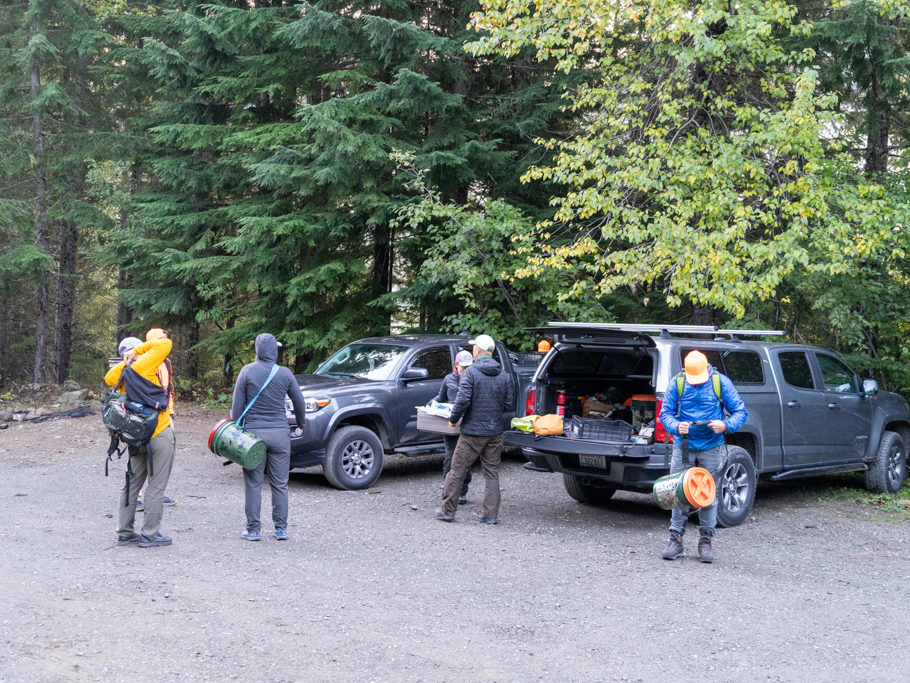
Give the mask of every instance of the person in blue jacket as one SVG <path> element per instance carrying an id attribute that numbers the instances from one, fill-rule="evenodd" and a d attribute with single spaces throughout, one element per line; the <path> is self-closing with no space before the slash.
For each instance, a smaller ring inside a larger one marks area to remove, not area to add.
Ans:
<path id="1" fill-rule="evenodd" d="M 747 411 L 741 398 L 731 381 L 712 367 L 703 353 L 696 350 L 686 355 L 681 392 L 678 380 L 671 380 L 663 399 L 660 418 L 667 432 L 674 435 L 670 467 L 671 475 L 684 470 L 680 437 L 689 436 L 690 463 L 707 469 L 717 482 L 722 470 L 726 454 L 724 434 L 735 432 L 747 420 Z M 699 527 L 700 535 L 698 550 L 701 561 L 709 563 L 714 561 L 712 542 L 716 532 L 717 502 L 716 497 L 712 505 L 699 509 Z M 672 561 L 683 553 L 683 536 L 689 512 L 688 508 L 676 508 L 671 511 L 670 538 L 662 557 Z"/>

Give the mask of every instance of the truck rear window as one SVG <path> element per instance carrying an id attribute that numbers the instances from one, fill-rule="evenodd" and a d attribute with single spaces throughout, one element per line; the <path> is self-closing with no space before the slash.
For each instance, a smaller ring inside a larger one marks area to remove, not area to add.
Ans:
<path id="1" fill-rule="evenodd" d="M 647 353 L 626 353 L 606 350 L 580 349 L 563 351 L 555 358 L 547 374 L 552 378 L 559 377 L 597 377 L 612 376 L 620 377 L 637 376 L 651 377 L 653 370 L 653 361 Z"/>
<path id="2" fill-rule="evenodd" d="M 723 352 L 718 349 L 699 349 L 705 354 L 710 364 L 719 372 L 727 376 L 735 384 L 764 384 L 764 374 L 761 359 L 755 351 L 740 351 L 736 350 Z M 695 347 L 681 347 L 680 352 L 680 366 L 684 365 L 684 358 Z"/>

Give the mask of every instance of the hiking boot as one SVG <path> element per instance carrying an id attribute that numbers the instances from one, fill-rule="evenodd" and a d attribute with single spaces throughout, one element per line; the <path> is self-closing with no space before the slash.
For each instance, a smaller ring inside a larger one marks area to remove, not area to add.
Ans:
<path id="1" fill-rule="evenodd" d="M 117 540 L 117 545 L 120 546 L 136 543 L 138 543 L 140 539 L 140 535 L 137 533 L 118 535 Z"/>
<path id="2" fill-rule="evenodd" d="M 714 555 L 712 547 L 712 535 L 702 532 L 699 540 L 698 547 L 699 557 L 702 563 L 713 563 L 714 559 Z"/>
<path id="3" fill-rule="evenodd" d="M 274 533 L 275 538 L 280 541 L 287 540 L 288 536 L 286 531 L 284 528 L 276 527 Z"/>
<path id="4" fill-rule="evenodd" d="M 241 533 L 241 538 L 248 541 L 260 541 L 261 539 L 260 531 L 256 530 L 248 530 Z"/>
<path id="5" fill-rule="evenodd" d="M 440 506 L 435 509 L 435 519 L 446 522 L 452 522 L 455 520 L 455 516 L 446 514 Z"/>
<path id="6" fill-rule="evenodd" d="M 486 517 L 483 513 L 478 513 L 474 515 L 474 519 L 478 522 L 493 525 L 497 524 L 497 518 L 490 518 Z"/>
<path id="7" fill-rule="evenodd" d="M 152 547 L 167 546 L 172 544 L 172 538 L 158 534 L 153 538 L 149 538 L 145 535 L 141 535 L 138 542 L 139 547 Z"/>
<path id="8" fill-rule="evenodd" d="M 683 550 L 682 533 L 671 529 L 668 544 L 661 557 L 666 560 L 673 560 L 683 554 Z"/>

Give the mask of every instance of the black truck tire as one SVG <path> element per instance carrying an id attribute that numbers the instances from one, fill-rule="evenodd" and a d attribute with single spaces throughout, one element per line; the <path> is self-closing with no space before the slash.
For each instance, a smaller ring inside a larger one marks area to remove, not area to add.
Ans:
<path id="1" fill-rule="evenodd" d="M 718 501 L 717 514 L 717 523 L 723 527 L 731 527 L 739 525 L 745 520 L 752 508 L 757 486 L 757 477 L 755 468 L 752 458 L 744 448 L 737 446 L 728 446 L 726 460 L 716 483 L 716 493 Z"/>
<path id="2" fill-rule="evenodd" d="M 383 467 L 384 457 L 382 445 L 376 434 L 367 428 L 359 426 L 346 426 L 339 429 L 333 434 L 327 445 L 323 466 L 324 474 L 331 485 L 341 490 L 357 490 L 369 487 L 377 480 Z"/>
<path id="3" fill-rule="evenodd" d="M 601 505 L 610 500 L 617 490 L 615 487 L 599 487 L 582 483 L 582 477 L 569 474 L 563 474 L 564 486 L 570 497 L 579 502 L 595 505 Z"/>
<path id="4" fill-rule="evenodd" d="M 902 439 L 898 433 L 891 431 L 884 431 L 875 459 L 869 464 L 865 474 L 865 486 L 870 492 L 879 493 L 895 493 L 902 488 L 906 476 L 907 464 L 906 449 Z"/>

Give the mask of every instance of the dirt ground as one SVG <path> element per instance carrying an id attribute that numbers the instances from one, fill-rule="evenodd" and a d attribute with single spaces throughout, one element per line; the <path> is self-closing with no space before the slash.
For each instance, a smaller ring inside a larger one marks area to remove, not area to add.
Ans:
<path id="1" fill-rule="evenodd" d="M 492 527 L 470 521 L 469 509 L 479 507 L 483 483 L 475 482 L 455 524 L 442 524 L 432 517 L 440 495 L 441 457 L 390 458 L 376 487 L 359 493 L 333 490 L 317 469 L 292 473 L 289 541 L 279 544 L 271 535 L 269 494 L 263 497 L 264 540 L 245 543 L 241 471 L 206 451 L 206 437 L 220 414 L 186 405 L 177 419 L 178 453 L 168 492 L 179 504 L 166 510 L 162 531 L 175 537 L 169 548 L 116 547 L 114 513 L 125 462 L 103 476 L 107 438 L 98 416 L 12 425 L 0 433 L 0 681 L 136 681 L 159 680 L 330 681 L 438 681 L 905 680 L 910 611 L 904 601 L 910 557 L 910 524 L 846 501 L 823 501 L 813 494 L 825 481 L 760 487 L 752 517 L 742 526 L 718 532 L 716 564 L 698 563 L 691 526 L 685 559 L 661 561 L 669 516 L 640 495 L 622 493 L 605 509 L 580 505 L 566 496 L 559 477 L 526 471 L 516 459 L 503 463 L 501 524 Z"/>

